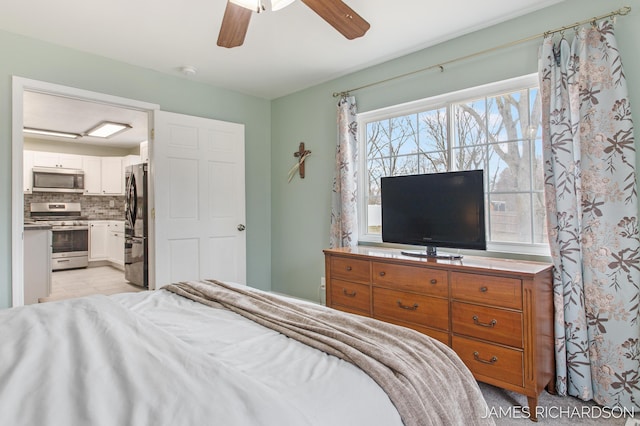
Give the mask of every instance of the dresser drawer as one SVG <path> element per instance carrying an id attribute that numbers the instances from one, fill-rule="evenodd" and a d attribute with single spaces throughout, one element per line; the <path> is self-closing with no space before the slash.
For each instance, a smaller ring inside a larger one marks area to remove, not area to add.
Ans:
<path id="1" fill-rule="evenodd" d="M 444 330 L 449 330 L 448 318 L 449 314 L 448 304 L 448 300 L 421 295 L 373 287 L 373 316 L 382 318 L 393 318 L 402 321 L 414 323 L 420 325 L 433 327 Z"/>
<path id="2" fill-rule="evenodd" d="M 360 315 L 360 316 L 371 317 L 371 315 L 367 312 L 351 308 L 347 306 L 337 305 L 330 306 L 334 309 L 344 312 Z"/>
<path id="3" fill-rule="evenodd" d="M 452 272 L 452 297 L 455 299 L 483 303 L 503 307 L 522 309 L 522 294 L 521 281 L 517 279 L 456 272 Z"/>
<path id="4" fill-rule="evenodd" d="M 339 257 L 331 257 L 331 275 L 332 279 L 338 279 L 368 283 L 370 282 L 370 261 Z"/>
<path id="5" fill-rule="evenodd" d="M 400 321 L 395 319 L 385 318 L 384 321 L 394 324 L 410 328 L 428 336 L 438 340 L 448 346 L 450 346 L 450 340 L 448 331 L 442 331 L 412 323 Z"/>
<path id="6" fill-rule="evenodd" d="M 519 348 L 523 348 L 523 342 L 522 313 L 513 311 L 470 304 L 455 301 L 452 304 L 452 331 L 458 334 L 462 334 L 473 337 Z"/>
<path id="7" fill-rule="evenodd" d="M 370 312 L 370 287 L 367 285 L 332 279 L 331 282 L 331 298 L 332 304 L 340 305 L 368 313 Z"/>
<path id="8" fill-rule="evenodd" d="M 413 291 L 436 296 L 447 297 L 449 292 L 448 283 L 447 272 L 442 270 L 384 263 L 372 262 L 372 279 L 373 283 L 383 286 L 406 291 Z"/>
<path id="9" fill-rule="evenodd" d="M 523 352 L 518 350 L 503 347 L 489 344 L 453 335 L 452 340 L 452 348 L 459 356 L 467 366 L 478 379 L 482 379 L 485 377 L 505 382 L 518 386 L 523 386 Z"/>

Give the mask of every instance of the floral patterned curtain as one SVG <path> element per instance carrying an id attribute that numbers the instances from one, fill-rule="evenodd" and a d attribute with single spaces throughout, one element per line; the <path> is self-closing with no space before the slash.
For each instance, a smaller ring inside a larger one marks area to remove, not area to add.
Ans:
<path id="1" fill-rule="evenodd" d="M 541 48 L 539 72 L 543 106 L 543 151 L 549 239 L 555 268 L 554 277 L 556 384 L 560 395 L 570 394 L 585 400 L 593 399 L 604 406 L 621 406 L 631 409 L 640 407 L 640 331 L 639 316 L 640 254 L 633 126 L 624 73 L 611 21 L 604 22 L 577 30 L 572 44 L 563 37 L 555 43 L 551 36 L 545 39 Z"/>
<path id="2" fill-rule="evenodd" d="M 338 143 L 336 149 L 336 156 L 335 173 L 333 186 L 331 216 L 330 247 L 334 248 L 341 247 L 355 247 L 358 243 L 357 185 L 357 158 L 358 154 L 357 137 L 357 124 L 356 117 L 357 111 L 355 97 L 341 97 L 338 106 Z"/>

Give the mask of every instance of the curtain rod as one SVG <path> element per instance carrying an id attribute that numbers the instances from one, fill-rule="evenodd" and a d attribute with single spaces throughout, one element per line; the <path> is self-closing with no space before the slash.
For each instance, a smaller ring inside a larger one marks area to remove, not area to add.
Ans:
<path id="1" fill-rule="evenodd" d="M 542 37 L 546 37 L 553 34 L 564 31 L 568 29 L 576 28 L 584 24 L 589 23 L 595 24 L 596 21 L 619 15 L 622 16 L 631 13 L 631 7 L 626 6 L 619 9 L 603 15 L 584 20 L 552 30 L 531 36 L 515 41 L 477 52 L 423 68 L 399 75 L 340 92 L 334 92 L 332 97 L 341 97 L 349 95 L 352 92 L 378 85 L 391 81 L 426 71 L 438 68 L 443 72 L 446 65 L 472 58 L 527 42 Z"/>

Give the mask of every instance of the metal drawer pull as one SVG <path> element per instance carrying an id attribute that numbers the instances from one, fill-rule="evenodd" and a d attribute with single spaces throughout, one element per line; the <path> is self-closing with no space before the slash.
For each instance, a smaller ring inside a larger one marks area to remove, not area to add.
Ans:
<path id="1" fill-rule="evenodd" d="M 480 322 L 477 315 L 474 315 L 473 318 L 474 324 L 481 326 L 486 327 L 492 328 L 493 327 L 497 324 L 497 320 L 496 319 L 492 319 L 490 323 L 484 323 Z"/>
<path id="2" fill-rule="evenodd" d="M 475 360 L 485 364 L 493 364 L 497 362 L 498 360 L 496 356 L 494 356 L 489 360 L 484 360 L 479 357 L 479 353 L 477 351 L 473 353 L 473 355 Z"/>
<path id="3" fill-rule="evenodd" d="M 351 271 L 352 269 L 352 267 L 351 266 L 347 266 L 346 269 L 347 271 Z"/>
<path id="4" fill-rule="evenodd" d="M 378 274 L 382 277 L 386 275 L 387 274 L 383 271 L 382 271 Z"/>
<path id="5" fill-rule="evenodd" d="M 431 278 L 430 283 L 433 285 L 437 284 L 437 279 L 432 279 Z"/>
<path id="6" fill-rule="evenodd" d="M 488 288 L 486 287 L 481 287 L 480 289 L 481 293 L 482 291 L 483 293 L 488 291 Z"/>
<path id="7" fill-rule="evenodd" d="M 348 297 L 355 297 L 357 293 L 356 291 L 350 292 L 352 293 L 347 292 L 347 289 L 345 288 L 343 288 L 343 294 Z"/>
<path id="8" fill-rule="evenodd" d="M 402 304 L 401 300 L 397 300 L 397 303 L 399 307 L 406 310 L 410 310 L 415 311 L 420 306 L 416 303 L 414 303 L 413 306 L 407 306 Z"/>

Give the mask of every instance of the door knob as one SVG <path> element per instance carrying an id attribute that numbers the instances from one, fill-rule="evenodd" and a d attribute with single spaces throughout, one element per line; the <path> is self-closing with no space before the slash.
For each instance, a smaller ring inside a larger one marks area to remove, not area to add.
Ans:
<path id="1" fill-rule="evenodd" d="M 241 224 L 240 224 L 237 226 L 237 230 L 240 231 L 244 231 L 246 229 L 245 225 Z"/>

